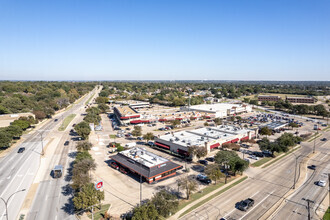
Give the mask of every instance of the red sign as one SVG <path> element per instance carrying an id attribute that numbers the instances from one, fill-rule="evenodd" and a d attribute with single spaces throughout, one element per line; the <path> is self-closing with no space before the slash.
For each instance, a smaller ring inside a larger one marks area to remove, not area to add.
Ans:
<path id="1" fill-rule="evenodd" d="M 95 184 L 95 188 L 98 190 L 102 188 L 103 186 L 103 181 L 100 181 Z"/>

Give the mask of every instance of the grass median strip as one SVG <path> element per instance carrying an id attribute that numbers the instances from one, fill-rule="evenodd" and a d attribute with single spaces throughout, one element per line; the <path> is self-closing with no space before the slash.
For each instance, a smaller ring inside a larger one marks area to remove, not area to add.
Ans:
<path id="1" fill-rule="evenodd" d="M 276 162 L 286 156 L 300 148 L 302 146 L 299 146 L 299 147 L 291 149 L 291 150 L 280 156 L 276 158 L 272 158 L 275 160 L 273 160 L 262 167 L 263 168 L 265 168 Z"/>
<path id="2" fill-rule="evenodd" d="M 198 203 L 194 205 L 181 214 L 179 217 L 181 217 L 207 202 L 223 193 L 224 192 L 237 185 L 247 179 L 249 177 L 243 177 L 243 178 L 229 185 L 223 189 L 206 198 Z M 178 210 L 180 210 L 196 200 L 210 193 L 215 190 L 224 185 L 224 183 L 220 183 L 220 184 L 210 186 L 205 188 L 202 193 L 196 193 L 192 195 L 190 200 L 188 201 L 190 202 L 186 202 L 179 204 Z"/>
<path id="3" fill-rule="evenodd" d="M 252 167 L 258 167 L 264 164 L 273 159 L 272 157 L 267 157 L 263 158 L 257 161 L 256 162 L 251 164 Z"/>
<path id="4" fill-rule="evenodd" d="M 94 96 L 95 93 L 93 93 L 85 103 L 86 106 Z"/>
<path id="5" fill-rule="evenodd" d="M 321 136 L 323 135 L 321 134 L 317 134 L 319 135 L 314 135 L 310 140 L 309 138 L 308 142 L 311 142 Z"/>
<path id="6" fill-rule="evenodd" d="M 326 212 L 323 217 L 323 220 L 330 220 L 330 208 L 329 206 Z"/>
<path id="7" fill-rule="evenodd" d="M 62 125 L 60 126 L 58 130 L 60 131 L 64 131 L 68 125 L 74 118 L 76 115 L 77 114 L 70 114 L 70 115 L 66 117 L 63 121 Z"/>
<path id="8" fill-rule="evenodd" d="M 110 206 L 110 204 L 105 204 L 101 206 L 101 210 L 100 208 L 99 210 L 94 212 L 94 220 L 104 219 L 105 212 L 108 211 L 108 210 Z M 88 214 L 88 216 L 91 220 L 92 218 L 92 214 Z M 96 205 L 95 208 L 96 209 L 97 209 Z"/>

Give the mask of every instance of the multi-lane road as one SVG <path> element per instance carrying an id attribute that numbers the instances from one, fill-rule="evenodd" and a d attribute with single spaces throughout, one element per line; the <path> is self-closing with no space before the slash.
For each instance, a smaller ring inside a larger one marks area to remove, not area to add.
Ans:
<path id="1" fill-rule="evenodd" d="M 0 159 L 0 196 L 3 200 L 8 201 L 7 205 L 8 209 L 8 216 L 6 216 L 6 207 L 4 202 L 0 200 L 0 219 L 17 219 L 22 205 L 33 182 L 41 166 L 46 167 L 44 177 L 41 179 L 47 180 L 40 183 L 32 207 L 37 209 L 30 209 L 38 212 L 29 213 L 28 219 L 55 219 L 61 213 L 58 219 L 62 219 L 65 214 L 70 213 L 70 207 L 63 209 L 58 204 L 65 204 L 69 198 L 67 193 L 63 192 L 67 180 L 63 179 L 50 180 L 50 172 L 48 172 L 55 163 L 62 163 L 67 169 L 70 158 L 67 155 L 73 147 L 72 145 L 66 148 L 63 145 L 63 141 L 69 139 L 69 135 L 68 131 L 62 132 L 58 132 L 57 130 L 63 119 L 70 114 L 76 114 L 79 116 L 74 119 L 76 121 L 84 110 L 84 105 L 88 98 L 95 93 L 96 88 L 79 102 L 66 111 L 55 116 L 58 121 L 50 120 L 38 129 L 25 136 L 25 140 L 18 146 L 5 156 Z M 42 163 L 43 147 L 47 146 L 50 140 L 58 142 L 58 146 L 55 151 L 55 154 L 49 164 Z M 17 153 L 18 148 L 25 147 L 26 150 L 22 153 Z M 47 211 L 47 215 L 39 214 Z M 64 196 L 58 196 L 59 191 Z M 56 195 L 58 198 L 58 202 L 56 202 Z M 53 194 L 48 198 L 49 193 Z"/>
<path id="2" fill-rule="evenodd" d="M 224 216 L 227 219 L 264 219 L 268 218 L 279 219 L 307 219 L 308 212 L 306 208 L 307 202 L 303 199 L 309 199 L 314 201 L 310 211 L 312 217 L 316 215 L 315 210 L 326 195 L 327 193 L 327 187 L 319 187 L 313 183 L 318 180 L 327 180 L 326 174 L 330 172 L 330 151 L 329 142 L 320 141 L 319 137 L 316 142 L 316 153 L 312 154 L 314 143 L 306 142 L 301 143 L 301 148 L 270 166 L 249 175 L 249 178 L 245 181 L 222 194 L 184 216 L 180 219 L 219 219 Z M 291 191 L 294 183 L 294 178 L 296 159 L 297 157 L 297 167 L 296 180 L 302 174 L 303 184 L 297 187 L 293 194 L 283 201 L 285 204 L 278 207 L 274 215 L 270 216 L 268 212 L 273 208 L 275 204 L 279 206 L 278 201 L 290 191 Z M 251 198 L 255 200 L 255 205 L 245 212 L 239 210 L 235 207 L 236 203 L 247 198 Z M 309 162 L 306 164 L 313 164 L 317 166 L 316 171 L 308 170 L 304 173 L 299 173 L 304 167 L 298 167 L 307 165 L 298 165 L 304 160 Z M 330 136 L 329 132 L 322 132 L 325 137 L 329 140 Z M 308 154 L 310 159 L 306 160 Z"/>

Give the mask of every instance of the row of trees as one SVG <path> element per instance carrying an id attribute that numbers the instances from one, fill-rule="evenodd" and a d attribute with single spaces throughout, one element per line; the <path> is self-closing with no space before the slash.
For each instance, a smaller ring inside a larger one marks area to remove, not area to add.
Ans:
<path id="1" fill-rule="evenodd" d="M 4 114 L 26 112 L 33 112 L 38 120 L 43 119 L 46 117 L 51 117 L 56 111 L 66 107 L 70 104 L 89 91 L 95 86 L 95 83 L 89 82 L 91 83 L 69 82 L 12 82 L 4 81 L 0 83 L 0 114 Z"/>
<path id="2" fill-rule="evenodd" d="M 92 148 L 92 144 L 86 141 L 82 141 L 77 143 L 76 147 L 77 149 L 77 153 L 75 161 L 73 163 L 72 175 L 72 179 L 73 183 L 71 185 L 74 191 L 73 203 L 77 211 L 78 210 L 84 210 L 88 209 L 92 206 L 98 205 L 101 206 L 101 201 L 104 200 L 104 192 L 102 191 L 96 190 L 94 185 L 92 181 L 91 171 L 96 169 L 96 164 L 94 160 L 88 151 Z"/>
<path id="3" fill-rule="evenodd" d="M 11 144 L 13 140 L 18 139 L 19 139 L 25 130 L 38 122 L 39 121 L 35 120 L 33 116 L 30 116 L 26 117 L 21 117 L 18 119 L 12 122 L 9 126 L 0 128 L 0 150 L 3 150 L 8 148 Z"/>
<path id="4" fill-rule="evenodd" d="M 155 193 L 151 200 L 147 201 L 142 205 L 141 206 L 139 205 L 132 210 L 127 216 L 126 219 L 139 220 L 143 220 L 147 219 L 154 220 L 163 219 L 168 217 L 174 213 L 177 210 L 179 202 L 178 201 L 176 195 L 173 194 L 165 190 L 158 191 L 160 192 Z"/>
<path id="5" fill-rule="evenodd" d="M 265 150 L 270 151 L 273 157 L 275 152 L 281 153 L 279 152 L 286 152 L 290 149 L 288 148 L 291 147 L 302 141 L 302 138 L 298 136 L 295 136 L 291 133 L 285 133 L 282 135 L 274 141 L 272 142 L 266 137 L 265 137 L 259 141 L 258 142 L 259 147 L 261 150 Z"/>
<path id="6" fill-rule="evenodd" d="M 98 125 L 100 123 L 101 119 L 100 115 L 101 111 L 98 107 L 91 107 L 86 110 L 87 113 L 82 122 L 78 123 L 75 127 L 75 130 L 79 136 L 80 136 L 84 139 L 87 140 L 91 131 L 89 124 L 90 123 L 94 123 L 94 125 Z"/>

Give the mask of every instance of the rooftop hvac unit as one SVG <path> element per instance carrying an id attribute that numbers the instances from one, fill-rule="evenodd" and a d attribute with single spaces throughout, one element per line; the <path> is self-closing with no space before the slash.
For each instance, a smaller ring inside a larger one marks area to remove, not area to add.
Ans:
<path id="1" fill-rule="evenodd" d="M 184 136 L 184 133 L 181 133 L 181 136 Z"/>
<path id="2" fill-rule="evenodd" d="M 227 136 L 227 134 L 224 134 L 224 136 Z"/>
<path id="3" fill-rule="evenodd" d="M 170 138 L 170 142 L 173 142 L 175 140 L 171 139 Z"/>
<path id="4" fill-rule="evenodd" d="M 211 131 L 211 128 L 208 128 L 209 131 Z"/>
<path id="5" fill-rule="evenodd" d="M 174 139 L 177 141 L 179 141 L 179 138 L 177 137 Z"/>
<path id="6" fill-rule="evenodd" d="M 184 143 L 187 141 L 183 140 L 181 141 Z"/>

